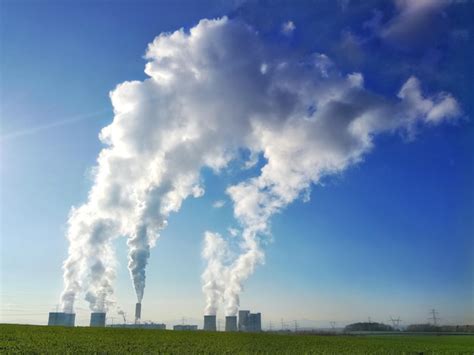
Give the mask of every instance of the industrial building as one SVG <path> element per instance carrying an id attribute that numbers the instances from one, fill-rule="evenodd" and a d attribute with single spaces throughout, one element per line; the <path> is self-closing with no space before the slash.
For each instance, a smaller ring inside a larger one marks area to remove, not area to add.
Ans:
<path id="1" fill-rule="evenodd" d="M 138 328 L 142 329 L 151 329 L 166 330 L 166 325 L 162 323 L 143 323 L 135 326 Z"/>
<path id="2" fill-rule="evenodd" d="M 48 324 L 50 326 L 61 326 L 74 327 L 75 323 L 75 314 L 73 313 L 57 312 L 51 312 L 49 313 Z"/>
<path id="3" fill-rule="evenodd" d="M 216 315 L 205 315 L 204 318 L 204 330 L 209 331 L 215 331 L 217 330 L 216 323 Z"/>
<path id="4" fill-rule="evenodd" d="M 196 325 L 187 325 L 181 324 L 183 325 L 175 325 L 173 326 L 173 330 L 179 330 L 190 331 L 194 331 L 198 329 L 198 326 Z"/>
<path id="5" fill-rule="evenodd" d="M 225 321 L 225 331 L 229 331 L 229 332 L 238 330 L 237 323 L 237 316 L 226 316 Z"/>
<path id="6" fill-rule="evenodd" d="M 90 327 L 105 327 L 106 319 L 106 313 L 104 312 L 92 312 L 91 314 L 90 323 Z"/>
<path id="7" fill-rule="evenodd" d="M 166 330 L 166 325 L 162 323 L 156 323 L 150 322 L 150 323 L 130 324 L 115 324 L 109 325 L 109 327 L 116 328 L 129 328 L 138 329 L 136 328 L 143 329 L 149 329 Z"/>
<path id="8" fill-rule="evenodd" d="M 250 313 L 250 311 L 246 310 L 242 310 L 240 311 L 239 312 L 238 329 L 239 331 L 250 332 L 260 332 L 261 330 L 261 313 Z"/>

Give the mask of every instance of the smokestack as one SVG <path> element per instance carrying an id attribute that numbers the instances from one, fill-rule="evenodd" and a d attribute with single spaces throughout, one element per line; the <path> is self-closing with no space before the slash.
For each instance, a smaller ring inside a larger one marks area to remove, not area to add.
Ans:
<path id="1" fill-rule="evenodd" d="M 237 316 L 226 316 L 225 321 L 225 331 L 230 332 L 237 331 Z"/>
<path id="2" fill-rule="evenodd" d="M 106 313 L 104 312 L 92 312 L 91 314 L 90 323 L 90 327 L 105 327 L 106 315 Z"/>
<path id="3" fill-rule="evenodd" d="M 204 330 L 209 331 L 216 331 L 216 315 L 205 315 L 204 318 Z"/>
<path id="4" fill-rule="evenodd" d="M 137 304 L 136 302 L 135 313 L 135 323 L 139 323 L 139 322 L 141 318 L 141 304 L 139 301 Z"/>

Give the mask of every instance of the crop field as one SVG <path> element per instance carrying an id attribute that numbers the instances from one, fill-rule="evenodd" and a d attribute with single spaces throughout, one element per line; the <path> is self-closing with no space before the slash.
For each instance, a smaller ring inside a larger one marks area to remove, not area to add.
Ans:
<path id="1" fill-rule="evenodd" d="M 74 328 L 17 325 L 0 325 L 0 353 L 98 353 L 103 354 L 138 353 L 142 354 L 159 353 L 173 354 L 212 353 L 220 354 L 225 353 L 229 354 L 266 353 L 272 354 L 345 353 L 349 354 L 384 353 L 396 354 L 403 353 L 423 353 L 427 354 L 452 353 L 474 354 L 474 336 L 454 335 L 444 335 L 440 336 L 430 335 L 338 336 L 311 335 L 231 333 L 192 331 L 170 331 L 156 330 L 78 327 Z"/>

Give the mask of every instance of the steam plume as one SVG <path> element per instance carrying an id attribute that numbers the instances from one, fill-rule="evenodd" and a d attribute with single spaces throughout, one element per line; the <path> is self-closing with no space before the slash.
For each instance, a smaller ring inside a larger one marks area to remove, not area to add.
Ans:
<path id="1" fill-rule="evenodd" d="M 125 235 L 128 239 L 130 272 L 139 302 L 143 299 L 146 266 L 153 247 L 170 214 L 179 210 L 184 199 L 204 194 L 200 174 L 201 168 L 208 167 L 218 173 L 245 150 L 252 158 L 245 169 L 260 155 L 266 162 L 259 175 L 229 187 L 227 192 L 233 202 L 234 214 L 242 226 L 242 242 L 233 261 L 224 256 L 225 240 L 216 234 L 207 233 L 203 253 L 208 265 L 203 275 L 203 287 L 207 302 L 206 311 L 213 315 L 224 296 L 227 314 L 236 314 L 243 283 L 264 259 L 261 240 L 270 233 L 269 218 L 297 198 L 307 197 L 310 187 L 324 176 L 341 172 L 350 165 L 359 162 L 372 147 L 374 134 L 401 131 L 414 134 L 420 124 L 438 124 L 457 115 L 459 111 L 456 100 L 446 92 L 429 97 L 422 95 L 419 81 L 413 77 L 408 79 L 396 98 L 385 98 L 366 90 L 360 73 L 342 75 L 327 56 L 316 53 L 305 58 L 297 58 L 287 49 L 271 45 L 253 29 L 242 22 L 222 18 L 215 20 L 203 20 L 188 32 L 182 30 L 158 36 L 147 48 L 146 80 L 125 82 L 119 85 L 110 94 L 114 110 L 114 121 L 102 130 L 100 137 L 105 146 L 98 158 L 94 184 L 84 205 L 71 211 L 67 236 L 70 242 L 69 255 L 64 265 L 65 288 L 62 297 L 64 309 L 71 309 L 78 292 L 84 292 L 93 309 L 106 307 L 113 301 L 114 257 L 111 245 L 114 238 Z"/>
<path id="2" fill-rule="evenodd" d="M 204 239 L 204 245 L 202 253 L 203 258 L 207 261 L 207 265 L 202 277 L 203 284 L 202 289 L 206 298 L 206 302 L 205 315 L 216 315 L 217 311 L 217 306 L 223 299 L 225 287 L 225 270 L 224 266 L 227 250 L 227 246 L 225 241 L 218 233 L 206 232 Z"/>

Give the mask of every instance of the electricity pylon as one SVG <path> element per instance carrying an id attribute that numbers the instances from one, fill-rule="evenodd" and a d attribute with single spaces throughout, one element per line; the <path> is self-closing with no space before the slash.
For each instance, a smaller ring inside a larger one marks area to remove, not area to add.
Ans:
<path id="1" fill-rule="evenodd" d="M 392 321 L 393 327 L 393 328 L 399 330 L 400 328 L 400 324 L 401 320 L 400 317 L 396 318 L 396 319 L 391 316 L 390 319 L 391 323 Z"/>
<path id="2" fill-rule="evenodd" d="M 432 316 L 427 319 L 432 320 L 434 325 L 437 326 L 438 322 L 441 319 L 436 315 L 440 314 L 434 308 L 430 310 L 429 314 Z"/>

